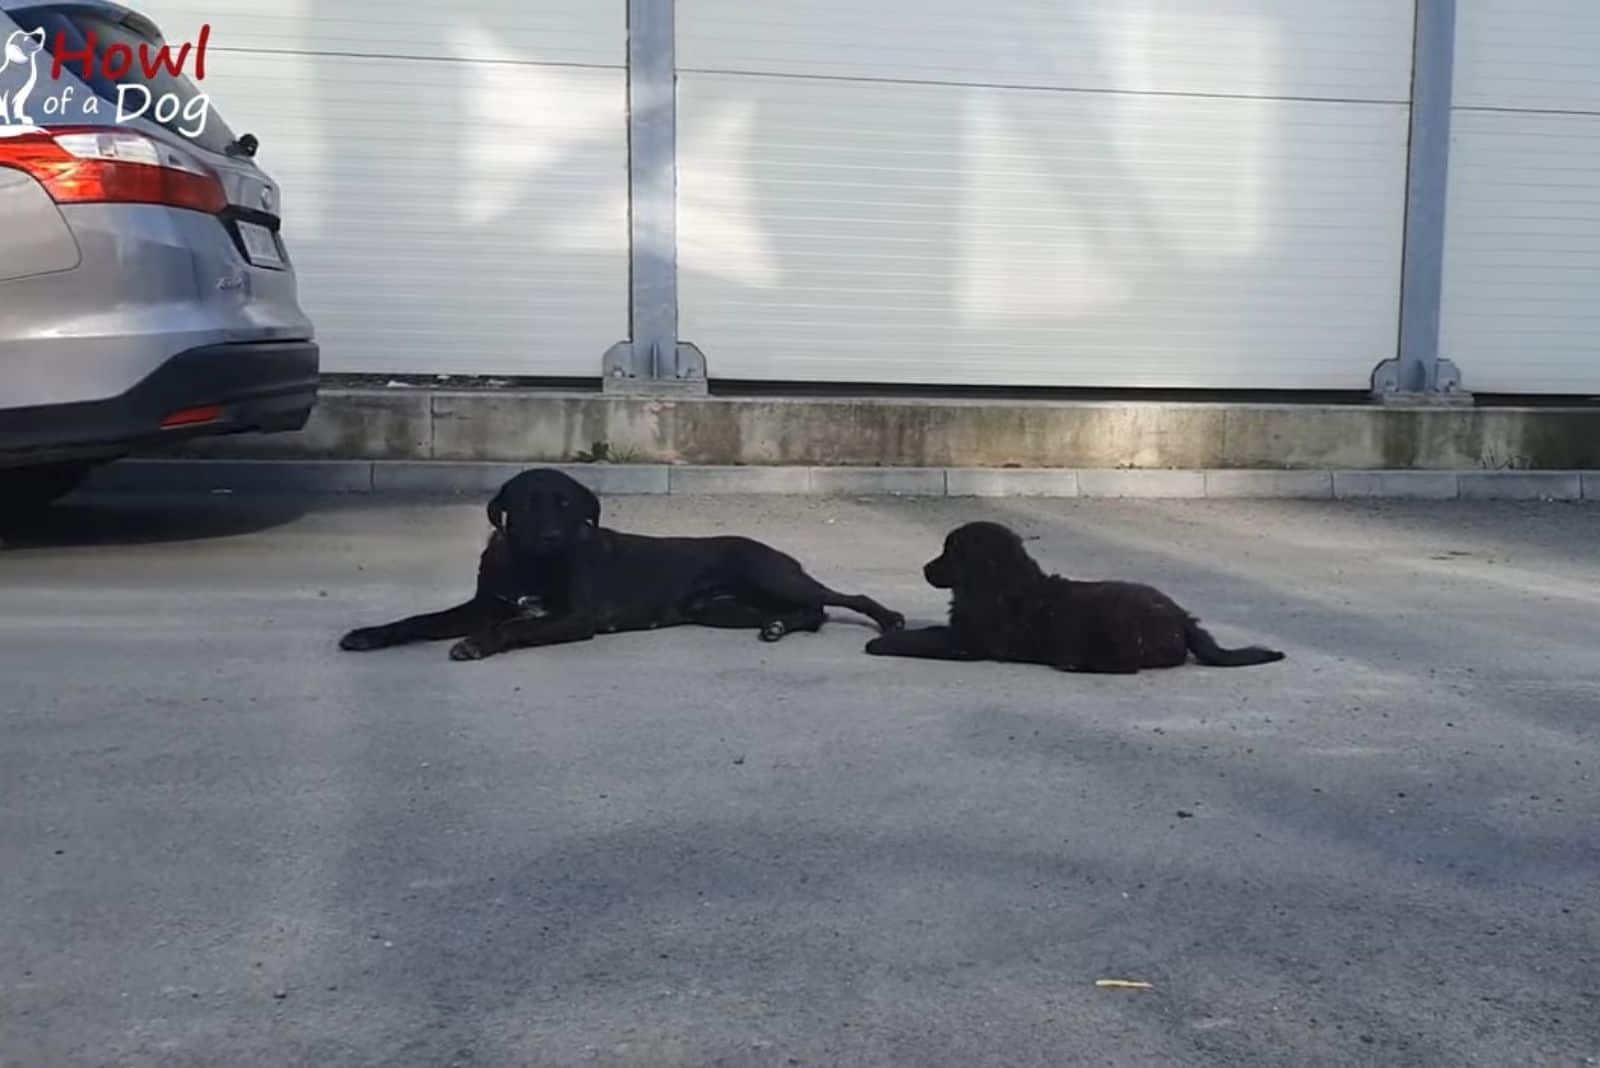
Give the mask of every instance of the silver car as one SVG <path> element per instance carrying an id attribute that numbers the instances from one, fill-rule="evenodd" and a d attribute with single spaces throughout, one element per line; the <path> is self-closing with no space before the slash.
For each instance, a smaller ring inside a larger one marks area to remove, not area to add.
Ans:
<path id="1" fill-rule="evenodd" d="M 256 140 L 230 130 L 198 83 L 175 60 L 194 68 L 197 52 L 169 46 L 149 19 L 109 2 L 0 0 L 0 455 L 0 516 L 63 494 L 92 466 L 140 448 L 202 435 L 299 429 L 317 398 L 319 357 L 311 323 L 298 305 L 294 271 L 280 235 L 280 190 L 254 163 Z"/>

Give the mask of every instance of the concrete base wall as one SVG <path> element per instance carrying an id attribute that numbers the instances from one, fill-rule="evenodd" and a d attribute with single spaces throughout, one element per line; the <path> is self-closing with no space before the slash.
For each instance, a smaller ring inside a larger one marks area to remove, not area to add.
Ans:
<path id="1" fill-rule="evenodd" d="M 1438 500 L 1475 499 L 1600 501 L 1600 472 L 1507 471 L 1115 470 L 749 466 L 744 467 L 637 464 L 555 465 L 602 495 L 735 495 L 1101 498 L 1290 498 L 1310 500 L 1397 498 Z M 98 470 L 86 485 L 88 492 L 395 495 L 468 496 L 483 500 L 527 465 L 517 463 L 448 461 L 135 459 L 118 462 Z"/>
<path id="2" fill-rule="evenodd" d="M 842 398 L 670 398 L 527 391 L 330 390 L 326 390 L 309 426 L 300 434 L 220 439 L 193 445 L 188 454 L 209 457 L 533 462 L 570 463 L 602 441 L 616 462 L 660 464 L 946 468 L 1421 470 L 1504 469 L 1553 470 L 1600 469 L 1600 408 L 1403 408 L 1364 406 Z"/>

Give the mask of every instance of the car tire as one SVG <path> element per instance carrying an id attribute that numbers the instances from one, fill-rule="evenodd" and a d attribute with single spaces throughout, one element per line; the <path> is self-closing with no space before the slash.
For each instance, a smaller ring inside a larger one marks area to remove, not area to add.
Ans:
<path id="1" fill-rule="evenodd" d="M 0 513 L 19 516 L 42 510 L 77 487 L 94 467 L 91 463 L 59 463 L 35 467 L 0 470 Z"/>

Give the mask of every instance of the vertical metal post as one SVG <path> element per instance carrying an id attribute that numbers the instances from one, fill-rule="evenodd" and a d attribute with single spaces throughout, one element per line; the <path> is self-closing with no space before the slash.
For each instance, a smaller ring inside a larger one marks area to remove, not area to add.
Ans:
<path id="1" fill-rule="evenodd" d="M 1409 156 L 1398 355 L 1379 364 L 1371 377 L 1374 398 L 1386 402 L 1470 402 L 1470 395 L 1462 392 L 1458 368 L 1440 355 L 1441 299 L 1449 170 L 1457 5 L 1456 0 L 1416 0 Z"/>
<path id="2" fill-rule="evenodd" d="M 630 338 L 612 347 L 602 361 L 607 392 L 706 392 L 705 361 L 698 349 L 678 339 L 678 288 L 676 222 L 676 167 L 675 0 L 627 0 L 628 40 L 627 44 L 630 225 Z"/>

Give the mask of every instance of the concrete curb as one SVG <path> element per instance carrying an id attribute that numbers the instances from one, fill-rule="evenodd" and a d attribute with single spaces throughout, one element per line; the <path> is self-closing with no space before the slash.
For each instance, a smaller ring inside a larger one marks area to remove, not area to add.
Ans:
<path id="1" fill-rule="evenodd" d="M 564 471 L 605 495 L 740 495 L 1242 499 L 1600 500 L 1600 472 L 1460 471 L 1102 470 L 840 467 L 734 467 L 642 465 L 550 465 Z M 98 471 L 85 486 L 88 492 L 274 493 L 486 496 L 510 476 L 530 465 L 492 462 L 171 460 L 126 460 Z"/>

